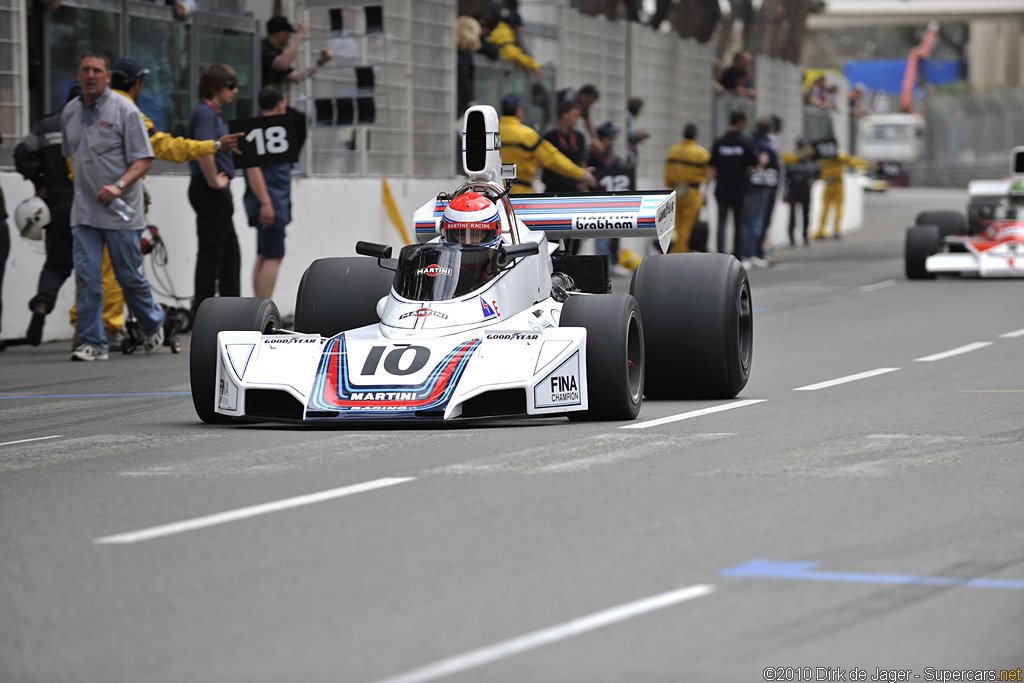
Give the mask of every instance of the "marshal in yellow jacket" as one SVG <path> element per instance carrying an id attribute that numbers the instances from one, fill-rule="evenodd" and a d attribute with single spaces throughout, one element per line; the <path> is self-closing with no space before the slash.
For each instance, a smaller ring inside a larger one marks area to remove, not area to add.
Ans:
<path id="1" fill-rule="evenodd" d="M 195 140 L 187 138 L 173 136 L 166 132 L 157 130 L 151 120 L 140 110 L 153 150 L 155 158 L 176 163 L 198 160 L 202 157 L 213 154 L 217 151 L 215 140 Z M 113 91 L 131 100 L 130 96 L 127 92 L 117 89 Z"/>
<path id="2" fill-rule="evenodd" d="M 581 180 L 587 171 L 574 163 L 549 142 L 545 140 L 533 129 L 525 125 L 515 116 L 502 116 L 500 120 L 501 154 L 503 163 L 516 163 L 517 178 L 513 182 L 512 194 L 531 193 L 533 180 L 539 166 L 575 180 Z"/>

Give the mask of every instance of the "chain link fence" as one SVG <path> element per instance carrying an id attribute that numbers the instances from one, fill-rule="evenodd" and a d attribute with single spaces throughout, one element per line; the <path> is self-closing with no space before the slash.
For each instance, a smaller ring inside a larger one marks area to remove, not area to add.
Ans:
<path id="1" fill-rule="evenodd" d="M 918 186 L 965 187 L 968 181 L 979 178 L 1002 178 L 1008 174 L 1010 151 L 1016 145 L 1024 144 L 1024 88 L 977 92 L 931 94 L 925 102 L 925 149 L 923 158 L 905 165 L 911 184 Z"/>

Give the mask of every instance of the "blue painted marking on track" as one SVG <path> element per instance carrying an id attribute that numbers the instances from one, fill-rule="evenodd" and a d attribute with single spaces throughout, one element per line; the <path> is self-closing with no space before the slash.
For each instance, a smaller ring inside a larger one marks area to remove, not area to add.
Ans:
<path id="1" fill-rule="evenodd" d="M 780 579 L 883 584 L 938 586 L 944 587 L 957 586 L 973 588 L 993 588 L 1015 590 L 1024 590 L 1024 580 L 1003 579 L 920 576 L 897 574 L 853 573 L 813 571 L 820 563 L 797 561 L 793 562 L 764 559 L 757 559 L 719 572 L 719 576 L 728 577 Z"/>
<path id="2" fill-rule="evenodd" d="M 80 398 L 103 397 L 123 397 L 146 396 L 160 396 L 183 395 L 188 395 L 192 392 L 150 392 L 148 393 L 124 393 L 102 394 L 57 395 L 30 395 L 0 396 L 0 400 L 19 399 L 60 398 Z"/>

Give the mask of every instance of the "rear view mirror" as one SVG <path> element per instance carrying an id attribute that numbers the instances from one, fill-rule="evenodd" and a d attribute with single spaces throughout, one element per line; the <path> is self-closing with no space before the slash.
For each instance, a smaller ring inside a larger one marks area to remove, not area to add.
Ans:
<path id="1" fill-rule="evenodd" d="M 518 244 L 505 246 L 503 251 L 507 259 L 539 254 L 539 243 L 530 241 Z"/>
<path id="2" fill-rule="evenodd" d="M 501 250 L 501 252 L 498 258 L 498 264 L 499 268 L 503 268 L 515 258 L 538 254 L 539 252 L 539 243 L 535 242 L 524 242 L 519 244 L 504 246 Z"/>
<path id="3" fill-rule="evenodd" d="M 355 249 L 357 254 L 368 256 L 380 259 L 387 259 L 391 257 L 392 253 L 392 246 L 363 241 L 357 241 Z"/>

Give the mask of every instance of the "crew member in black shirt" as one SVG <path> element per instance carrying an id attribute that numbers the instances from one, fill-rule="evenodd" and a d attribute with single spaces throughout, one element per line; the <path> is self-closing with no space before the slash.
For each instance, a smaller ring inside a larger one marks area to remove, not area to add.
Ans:
<path id="1" fill-rule="evenodd" d="M 301 20 L 296 28 L 284 16 L 276 15 L 267 21 L 267 37 L 261 42 L 262 64 L 262 86 L 271 85 L 282 86 L 285 81 L 299 82 L 311 76 L 334 56 L 328 48 L 322 49 L 315 66 L 299 71 L 292 67 L 302 41 L 308 33 L 308 24 Z M 296 34 L 296 39 L 292 41 L 292 33 Z"/>
<path id="2" fill-rule="evenodd" d="M 553 145 L 576 165 L 583 167 L 586 153 L 585 137 L 575 127 L 581 116 L 582 108 L 576 100 L 563 100 L 559 105 L 559 120 L 558 125 L 542 137 Z M 552 170 L 545 168 L 542 174 L 542 179 L 547 193 L 560 192 L 577 192 L 582 191 L 579 181 L 559 174 Z"/>
<path id="3" fill-rule="evenodd" d="M 72 273 L 73 267 L 72 249 L 73 245 L 70 218 L 74 189 L 70 178 L 67 160 L 62 151 L 61 113 L 57 112 L 45 117 L 34 125 L 30 133 L 15 148 L 14 156 L 16 169 L 35 186 L 36 194 L 46 202 L 51 214 L 51 220 L 45 232 L 46 259 L 40 275 L 36 294 L 28 303 L 32 316 L 26 335 L 28 343 L 35 346 L 40 344 L 46 316 L 54 309 L 59 289 Z M 72 85 L 66 97 L 67 103 L 81 94 L 81 85 L 76 81 Z"/>
<path id="4" fill-rule="evenodd" d="M 728 131 L 714 142 L 707 171 L 708 181 L 716 178 L 715 195 L 718 207 L 717 238 L 717 248 L 720 253 L 727 253 L 725 238 L 726 221 L 731 208 L 733 214 L 734 236 L 732 253 L 739 259 L 743 259 L 743 206 L 748 184 L 748 173 L 751 167 L 758 167 L 759 159 L 752 141 L 742 133 L 747 123 L 747 114 L 739 109 L 730 114 Z"/>
<path id="5" fill-rule="evenodd" d="M 753 87 L 751 72 L 753 64 L 753 56 L 747 52 L 742 52 L 734 55 L 732 65 L 722 73 L 719 82 L 726 91 L 754 99 L 756 98 L 756 92 Z"/>
<path id="6" fill-rule="evenodd" d="M 300 71 L 292 67 L 303 39 L 308 33 L 308 23 L 302 20 L 294 27 L 284 16 L 276 15 L 267 21 L 267 37 L 261 42 L 261 61 L 262 65 L 261 86 L 274 85 L 285 91 L 288 84 L 299 82 L 311 76 L 321 67 L 332 59 L 333 55 L 328 48 L 322 49 L 315 65 Z M 295 136 L 294 144 L 299 148 L 303 146 L 306 136 L 306 119 L 305 114 L 288 105 L 286 113 L 291 119 Z M 291 40 L 294 32 L 296 40 Z"/>

